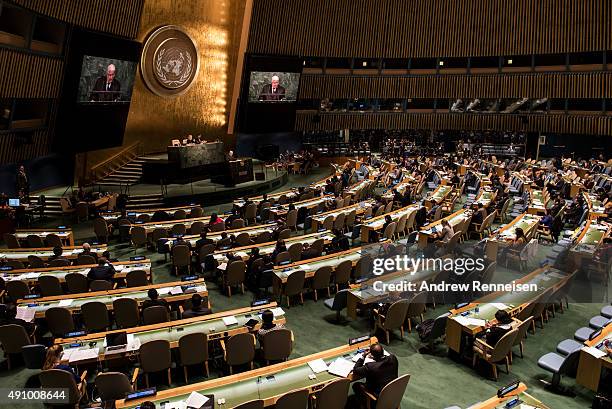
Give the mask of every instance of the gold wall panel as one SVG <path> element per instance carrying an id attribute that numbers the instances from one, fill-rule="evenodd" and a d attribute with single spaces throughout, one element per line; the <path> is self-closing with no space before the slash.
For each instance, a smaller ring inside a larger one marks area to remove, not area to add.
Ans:
<path id="1" fill-rule="evenodd" d="M 133 93 L 124 141 L 124 147 L 141 140 L 146 152 L 164 151 L 172 138 L 180 138 L 189 133 L 196 134 L 200 133 L 207 139 L 224 138 L 227 127 L 230 95 L 233 86 L 234 72 L 237 62 L 243 13 L 246 0 L 146 0 L 144 6 L 137 40 L 144 42 L 147 35 L 157 27 L 170 24 L 181 26 L 197 44 L 200 61 L 199 73 L 190 89 L 184 94 L 177 97 L 160 97 L 152 93 L 146 86 L 139 72 Z"/>

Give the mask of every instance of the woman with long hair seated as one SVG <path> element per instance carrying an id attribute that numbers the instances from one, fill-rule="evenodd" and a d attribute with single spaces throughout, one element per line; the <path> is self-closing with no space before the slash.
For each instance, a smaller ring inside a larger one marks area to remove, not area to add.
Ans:
<path id="1" fill-rule="evenodd" d="M 44 364 L 43 365 L 42 370 L 57 369 L 63 370 L 68 372 L 72 374 L 76 383 L 78 384 L 80 383 L 80 379 L 75 372 L 73 368 L 68 365 L 61 363 L 61 356 L 64 348 L 60 345 L 53 345 L 47 349 L 47 351 Z"/>

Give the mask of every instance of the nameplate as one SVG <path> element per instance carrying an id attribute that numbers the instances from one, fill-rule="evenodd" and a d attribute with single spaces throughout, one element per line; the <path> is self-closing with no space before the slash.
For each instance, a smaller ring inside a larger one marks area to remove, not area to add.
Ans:
<path id="1" fill-rule="evenodd" d="M 127 401 L 148 397 L 155 396 L 156 394 L 156 389 L 157 388 L 154 387 L 143 390 L 135 391 L 136 392 L 128 393 L 126 396 L 125 401 Z"/>
<path id="2" fill-rule="evenodd" d="M 181 278 L 181 281 L 191 281 L 196 280 L 200 277 L 197 275 L 190 275 Z"/>
<path id="3" fill-rule="evenodd" d="M 252 302 L 251 303 L 251 307 L 256 307 L 270 303 L 270 299 L 266 299 L 268 298 L 264 299 L 256 300 Z"/>
<path id="4" fill-rule="evenodd" d="M 518 380 L 506 386 L 499 389 L 498 389 L 497 393 L 497 397 L 499 398 L 503 398 L 504 397 L 519 387 L 520 381 Z"/>
<path id="5" fill-rule="evenodd" d="M 370 335 L 364 335 L 359 337 L 353 338 L 349 338 L 349 342 L 348 340 L 349 345 L 354 345 L 368 340 L 372 338 L 371 337 Z"/>
<path id="6" fill-rule="evenodd" d="M 145 260 L 145 256 L 132 256 L 134 257 L 130 257 L 130 261 L 138 261 Z"/>

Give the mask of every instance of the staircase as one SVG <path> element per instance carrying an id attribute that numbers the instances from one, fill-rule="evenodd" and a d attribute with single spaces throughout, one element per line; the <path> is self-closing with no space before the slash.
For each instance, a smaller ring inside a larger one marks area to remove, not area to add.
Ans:
<path id="1" fill-rule="evenodd" d="M 136 157 L 115 170 L 106 175 L 101 179 L 97 181 L 97 184 L 111 186 L 131 186 L 138 183 L 142 176 L 142 167 L 143 159 Z"/>
<path id="2" fill-rule="evenodd" d="M 58 217 L 62 216 L 62 210 L 60 202 L 60 196 L 53 196 L 45 195 L 45 206 L 44 215 L 47 217 L 53 217 L 57 216 Z M 38 201 L 39 195 L 30 195 L 30 203 L 37 203 Z"/>
<path id="3" fill-rule="evenodd" d="M 134 209 L 140 209 L 164 207 L 163 196 L 160 194 L 149 194 L 147 195 L 130 195 L 126 207 L 127 210 Z"/>

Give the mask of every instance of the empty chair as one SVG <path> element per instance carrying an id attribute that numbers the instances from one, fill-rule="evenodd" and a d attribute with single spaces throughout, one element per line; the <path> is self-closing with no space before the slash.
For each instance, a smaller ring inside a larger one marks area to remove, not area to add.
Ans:
<path id="1" fill-rule="evenodd" d="M 334 220 L 335 220 L 333 215 L 330 215 L 326 217 L 323 222 L 322 228 L 326 230 L 332 230 L 334 225 Z"/>
<path id="2" fill-rule="evenodd" d="M 19 269 L 24 269 L 25 267 L 23 263 L 21 261 L 17 260 L 8 260 L 6 263 L 6 265 L 10 267 L 14 270 Z"/>
<path id="3" fill-rule="evenodd" d="M 85 274 L 77 273 L 68 273 L 64 278 L 66 281 L 66 286 L 70 294 L 86 293 L 89 289 L 89 282 Z"/>
<path id="4" fill-rule="evenodd" d="M 29 248 L 43 248 L 46 246 L 45 245 L 42 238 L 39 235 L 29 234 L 26 239 Z"/>
<path id="5" fill-rule="evenodd" d="M 515 329 L 508 332 L 497 342 L 495 346 L 488 345 L 485 341 L 476 337 L 473 347 L 474 352 L 472 366 L 474 367 L 478 359 L 482 359 L 491 365 L 494 377 L 497 382 L 498 378 L 497 363 L 501 362 L 505 363 L 507 373 L 509 374 L 510 366 L 509 356 L 511 352 L 516 337 L 519 329 Z"/>
<path id="6" fill-rule="evenodd" d="M 285 251 L 278 253 L 275 258 L 275 264 L 278 265 L 287 264 L 292 261 L 291 260 L 291 256 L 289 252 L 288 251 Z"/>
<path id="7" fill-rule="evenodd" d="M 22 355 L 26 368 L 31 369 L 42 369 L 45 360 L 46 354 L 46 347 L 41 344 L 31 344 L 22 346 L 21 351 Z"/>
<path id="8" fill-rule="evenodd" d="M 412 326 L 411 319 L 415 317 L 419 317 L 421 323 L 423 320 L 423 315 L 426 309 L 427 296 L 427 292 L 421 292 L 413 296 L 413 298 L 409 301 L 409 305 L 406 314 L 406 318 L 408 325 L 408 329 L 411 333 Z"/>
<path id="9" fill-rule="evenodd" d="M 199 365 L 203 365 L 207 378 L 209 375 L 209 366 L 208 361 L 209 357 L 208 350 L 208 337 L 203 333 L 193 333 L 182 336 L 179 340 L 179 354 L 180 362 L 183 367 L 185 382 L 188 383 L 188 366 Z"/>
<path id="10" fill-rule="evenodd" d="M 150 222 L 151 218 L 151 216 L 150 215 L 146 213 L 141 213 L 143 214 L 139 214 L 136 219 L 138 222 L 142 222 L 145 223 Z"/>
<path id="11" fill-rule="evenodd" d="M 394 409 L 399 408 L 408 383 L 411 375 L 405 374 L 392 381 L 383 388 L 381 392 L 377 397 L 366 391 L 367 403 L 367 408 L 370 409 L 372 402 L 376 402 L 376 409 Z"/>
<path id="12" fill-rule="evenodd" d="M 577 350 L 579 350 L 583 348 L 585 343 L 581 343 L 576 341 L 572 339 L 566 339 L 558 343 L 556 348 L 557 352 L 564 356 L 566 356 Z"/>
<path id="13" fill-rule="evenodd" d="M 446 328 L 447 320 L 451 313 L 445 313 L 435 318 L 433 325 L 430 331 L 425 334 L 420 338 L 421 342 L 426 343 L 429 350 L 433 352 L 435 343 L 435 341 L 442 337 L 446 335 Z"/>
<path id="14" fill-rule="evenodd" d="M 93 280 L 89 285 L 90 291 L 94 292 L 101 291 L 108 291 L 113 289 L 113 285 L 114 284 L 109 281 L 103 280 Z"/>
<path id="15" fill-rule="evenodd" d="M 406 319 L 406 313 L 408 309 L 408 302 L 405 300 L 399 300 L 390 305 L 385 315 L 381 314 L 378 310 L 374 309 L 373 311 L 375 322 L 375 328 L 381 328 L 385 333 L 387 346 L 390 341 L 390 331 L 396 329 L 400 329 L 401 338 L 403 339 L 404 329 L 403 325 Z"/>
<path id="16" fill-rule="evenodd" d="M 272 233 L 269 231 L 264 231 L 260 233 L 255 240 L 255 244 L 259 244 L 266 243 L 272 241 Z"/>
<path id="17" fill-rule="evenodd" d="M 225 224 L 223 223 L 215 223 L 217 224 L 210 225 L 208 226 L 210 232 L 220 232 L 225 230 Z"/>
<path id="18" fill-rule="evenodd" d="M 336 217 L 336 218 L 333 225 L 333 228 L 342 231 L 344 231 L 345 226 L 345 222 L 346 216 L 343 212 Z"/>
<path id="19" fill-rule="evenodd" d="M 284 361 L 288 359 L 292 351 L 294 340 L 294 336 L 291 330 L 281 328 L 266 333 L 261 337 L 260 342 L 262 349 L 262 355 L 268 365 L 272 361 Z"/>
<path id="20" fill-rule="evenodd" d="M 595 316 L 590 319 L 589 323 L 589 327 L 594 328 L 592 329 L 598 330 L 606 326 L 610 321 L 610 319 L 602 316 Z"/>
<path id="21" fill-rule="evenodd" d="M 82 372 L 78 385 L 75 379 L 73 373 L 60 369 L 51 369 L 42 371 L 39 375 L 39 378 L 42 388 L 49 389 L 56 389 L 61 388 L 67 390 L 68 401 L 62 401 L 62 405 L 50 405 L 53 406 L 63 406 L 70 405 L 74 407 L 78 407 L 79 402 L 88 395 L 86 390 L 87 384 L 86 379 L 87 371 Z"/>
<path id="22" fill-rule="evenodd" d="M 255 355 L 255 338 L 253 334 L 247 333 L 240 333 L 230 337 L 226 340 L 222 340 L 220 341 L 225 361 L 228 365 L 230 374 L 233 374 L 233 366 L 249 364 L 251 369 L 253 369 L 253 362 Z"/>
<path id="23" fill-rule="evenodd" d="M 290 307 L 290 303 L 291 297 L 299 295 L 301 304 L 303 304 L 303 294 L 305 279 L 305 270 L 292 272 L 287 278 L 287 280 L 282 290 L 281 296 L 285 296 L 287 303 L 288 307 Z"/>
<path id="24" fill-rule="evenodd" d="M 4 233 L 3 238 L 5 243 L 6 243 L 8 248 L 11 249 L 20 248 L 21 246 L 19 242 L 19 241 L 14 234 L 10 233 Z"/>
<path id="25" fill-rule="evenodd" d="M 395 231 L 395 236 L 398 238 L 405 235 L 406 226 L 407 220 L 407 214 L 403 214 L 398 221 L 397 224 Z"/>
<path id="26" fill-rule="evenodd" d="M 341 320 L 341 311 L 347 307 L 347 303 L 348 289 L 344 289 L 337 292 L 333 298 L 330 298 L 324 301 L 324 305 L 331 310 L 336 312 L 336 321 L 338 324 Z"/>
<path id="27" fill-rule="evenodd" d="M 607 318 L 612 318 L 612 305 L 603 306 L 600 312 L 601 315 Z"/>
<path id="28" fill-rule="evenodd" d="M 530 328 L 533 317 L 529 317 L 520 324 L 517 329 L 517 335 L 515 338 L 513 346 L 519 345 L 520 357 L 523 358 L 524 346 L 524 340 L 526 337 L 528 329 Z M 512 363 L 512 355 L 510 355 L 511 361 Z"/>
<path id="29" fill-rule="evenodd" d="M 393 238 L 397 224 L 396 222 L 391 222 L 385 229 L 383 233 L 383 238 L 390 240 L 393 240 Z"/>
<path id="30" fill-rule="evenodd" d="M 38 279 L 38 283 L 42 297 L 55 296 L 62 295 L 63 291 L 60 280 L 56 276 L 48 275 L 41 275 Z"/>
<path id="31" fill-rule="evenodd" d="M 132 246 L 134 247 L 134 251 L 141 247 L 145 247 L 147 243 L 147 234 L 145 228 L 141 226 L 133 226 L 130 231 L 131 241 Z"/>
<path id="32" fill-rule="evenodd" d="M 337 292 L 341 288 L 347 287 L 349 283 L 352 270 L 352 262 L 349 260 L 345 260 L 339 264 L 336 268 L 334 272 L 334 283 Z"/>
<path id="33" fill-rule="evenodd" d="M 189 229 L 190 234 L 193 235 L 198 235 L 202 232 L 205 227 L 205 226 L 204 222 L 200 221 L 196 221 L 192 223 Z"/>
<path id="34" fill-rule="evenodd" d="M 170 231 L 171 235 L 175 236 L 182 236 L 186 234 L 186 228 L 185 224 L 181 223 L 180 223 L 173 225 Z"/>
<path id="35" fill-rule="evenodd" d="M 29 255 L 28 258 L 28 268 L 42 268 L 46 267 L 46 266 L 43 260 L 39 257 L 35 255 Z"/>
<path id="36" fill-rule="evenodd" d="M 317 409 L 329 409 L 344 408 L 346 404 L 349 390 L 350 380 L 346 379 L 337 379 L 331 382 L 330 382 L 317 392 L 310 397 L 314 405 L 312 406 Z"/>
<path id="37" fill-rule="evenodd" d="M 81 307 L 81 315 L 88 332 L 106 331 L 110 326 L 108 310 L 104 303 L 96 301 L 92 301 L 83 304 Z"/>
<path id="38" fill-rule="evenodd" d="M 46 235 L 45 239 L 46 245 L 46 247 L 62 247 L 63 245 L 61 238 L 56 234 L 52 233 Z M 97 240 L 101 243 L 103 241 Z"/>
<path id="39" fill-rule="evenodd" d="M 185 244 L 179 244 L 172 246 L 171 255 L 173 267 L 175 274 L 178 275 L 181 268 L 187 267 L 188 272 L 192 271 L 191 270 L 191 252 L 189 246 Z"/>
<path id="40" fill-rule="evenodd" d="M 260 399 L 258 400 L 254 400 L 246 402 L 237 406 L 233 407 L 233 409 L 263 409 L 264 407 L 264 401 Z"/>
<path id="41" fill-rule="evenodd" d="M 84 254 L 79 254 L 77 257 L 76 264 L 79 265 L 90 265 L 97 264 L 96 260 L 92 255 Z"/>
<path id="42" fill-rule="evenodd" d="M 372 256 L 368 254 L 365 254 L 360 257 L 355 266 L 353 274 L 353 278 L 356 280 L 370 275 L 372 270 L 373 261 Z"/>
<path id="43" fill-rule="evenodd" d="M 140 369 L 144 374 L 146 387 L 149 388 L 149 374 L 164 371 L 168 372 L 167 373 L 168 386 L 172 384 L 171 371 L 172 362 L 170 344 L 168 340 L 154 340 L 142 344 L 139 350 Z M 148 309 L 156 307 L 149 307 Z"/>
<path id="44" fill-rule="evenodd" d="M 19 280 L 12 280 L 7 282 L 6 283 L 6 291 L 10 299 L 14 302 L 25 297 L 25 296 L 30 294 L 30 289 L 26 282 Z"/>
<path id="45" fill-rule="evenodd" d="M 295 209 L 288 212 L 287 211 L 286 220 L 286 226 L 292 230 L 297 230 L 297 219 L 298 213 L 297 209 Z"/>
<path id="46" fill-rule="evenodd" d="M 244 214 L 244 218 L 248 224 L 252 224 L 256 222 L 257 210 L 257 204 L 255 203 L 250 203 L 246 206 Z"/>
<path id="47" fill-rule="evenodd" d="M 155 228 L 151 234 L 150 236 L 149 243 L 150 247 L 159 251 L 158 246 L 159 240 L 162 239 L 168 238 L 169 236 L 167 229 L 163 228 Z"/>
<path id="48" fill-rule="evenodd" d="M 332 269 L 330 266 L 322 266 L 315 271 L 311 284 L 311 289 L 313 292 L 315 303 L 318 299 L 318 290 L 327 290 L 327 297 L 330 297 L 330 285 Z"/>
<path id="49" fill-rule="evenodd" d="M 572 375 L 576 373 L 581 349 L 578 349 L 573 351 L 566 356 L 553 352 L 548 353 L 539 358 L 538 362 L 538 366 L 554 374 L 551 385 L 554 389 L 559 389 L 561 378 L 564 375 Z"/>
<path id="50" fill-rule="evenodd" d="M 185 210 L 181 209 L 178 209 L 174 211 L 173 218 L 175 220 L 179 220 L 184 219 L 186 218 L 186 214 Z"/>
<path id="51" fill-rule="evenodd" d="M 279 240 L 285 240 L 289 238 L 291 234 L 291 230 L 289 229 L 283 229 L 283 230 L 279 232 L 278 239 Z"/>
<path id="52" fill-rule="evenodd" d="M 109 233 L 109 228 L 107 223 L 105 219 L 101 217 L 97 217 L 99 218 L 94 219 L 93 225 L 95 234 L 98 242 L 103 243 L 108 243 Z"/>
<path id="53" fill-rule="evenodd" d="M 239 247 L 248 246 L 251 244 L 250 235 L 246 232 L 242 232 L 236 236 L 235 243 L 235 245 Z"/>
<path id="54" fill-rule="evenodd" d="M 133 327 L 138 325 L 140 321 L 140 315 L 138 303 L 135 299 L 129 298 L 120 298 L 113 301 L 113 311 L 115 320 L 117 327 L 122 328 L 128 328 Z"/>
<path id="55" fill-rule="evenodd" d="M 292 391 L 284 394 L 278 398 L 275 404 L 274 409 L 306 409 L 308 405 L 309 392 L 308 389 L 302 389 L 300 390 Z"/>
<path id="56" fill-rule="evenodd" d="M 582 327 L 578 329 L 577 329 L 574 334 L 574 339 L 581 342 L 587 341 L 595 330 L 592 329 L 588 327 Z"/>
<path id="57" fill-rule="evenodd" d="M 142 270 L 131 270 L 126 275 L 126 283 L 127 287 L 136 287 L 145 286 L 149 284 L 148 277 L 146 271 Z"/>
<path id="58" fill-rule="evenodd" d="M 76 204 L 75 211 L 77 219 L 77 223 L 78 223 L 82 220 L 88 220 L 89 214 L 89 207 L 88 203 L 84 202 L 79 202 Z"/>
<path id="59" fill-rule="evenodd" d="M 99 372 L 95 379 L 95 383 L 96 389 L 100 398 L 103 403 L 108 404 L 117 400 L 125 398 L 126 393 L 133 392 L 137 374 L 139 372 L 137 368 L 131 380 L 123 373 L 119 372 Z"/>
<path id="60" fill-rule="evenodd" d="M 168 311 L 165 306 L 158 305 L 156 306 L 152 306 L 148 307 L 143 310 L 143 323 L 146 325 L 155 324 L 165 322 L 170 322 L 170 316 Z"/>
<path id="61" fill-rule="evenodd" d="M 239 218 L 233 220 L 230 225 L 230 229 L 234 230 L 235 229 L 240 229 L 245 227 L 245 223 L 244 219 Z"/>
<path id="62" fill-rule="evenodd" d="M 189 218 L 193 218 L 202 217 L 203 215 L 203 211 L 202 207 L 198 207 L 200 206 L 191 208 L 189 215 Z"/>
<path id="63" fill-rule="evenodd" d="M 228 264 L 224 276 L 224 286 L 228 292 L 228 296 L 232 297 L 231 296 L 231 288 L 239 286 L 241 289 L 241 291 L 244 295 L 244 282 L 246 278 L 246 263 L 240 260 L 236 260 Z"/>
<path id="64" fill-rule="evenodd" d="M 60 259 L 56 259 L 49 261 L 48 266 L 51 267 L 63 267 L 68 266 L 70 265 L 70 261 L 68 259 L 64 259 L 62 258 Z"/>
<path id="65" fill-rule="evenodd" d="M 380 205 L 377 209 L 374 215 L 374 217 L 377 217 L 383 215 L 385 212 L 385 207 L 384 205 Z"/>
<path id="66" fill-rule="evenodd" d="M 64 337 L 68 333 L 74 331 L 75 327 L 71 312 L 71 311 L 66 308 L 62 307 L 53 307 L 45 310 L 45 318 L 49 328 L 54 337 Z"/>
<path id="67" fill-rule="evenodd" d="M 21 325 L 11 324 L 0 326 L 0 342 L 4 351 L 4 355 L 6 356 L 7 360 L 8 369 L 11 370 L 11 355 L 17 354 L 21 354 L 23 347 L 31 344 L 30 336 L 29 336 L 24 328 Z"/>
<path id="68" fill-rule="evenodd" d="M 352 210 L 346 217 L 345 222 L 346 229 L 349 231 L 352 231 L 356 221 L 356 210 Z"/>
<path id="69" fill-rule="evenodd" d="M 302 243 L 298 242 L 291 244 L 288 248 L 288 253 L 290 254 L 291 262 L 296 262 L 301 260 L 301 256 L 303 248 L 303 247 Z"/>

